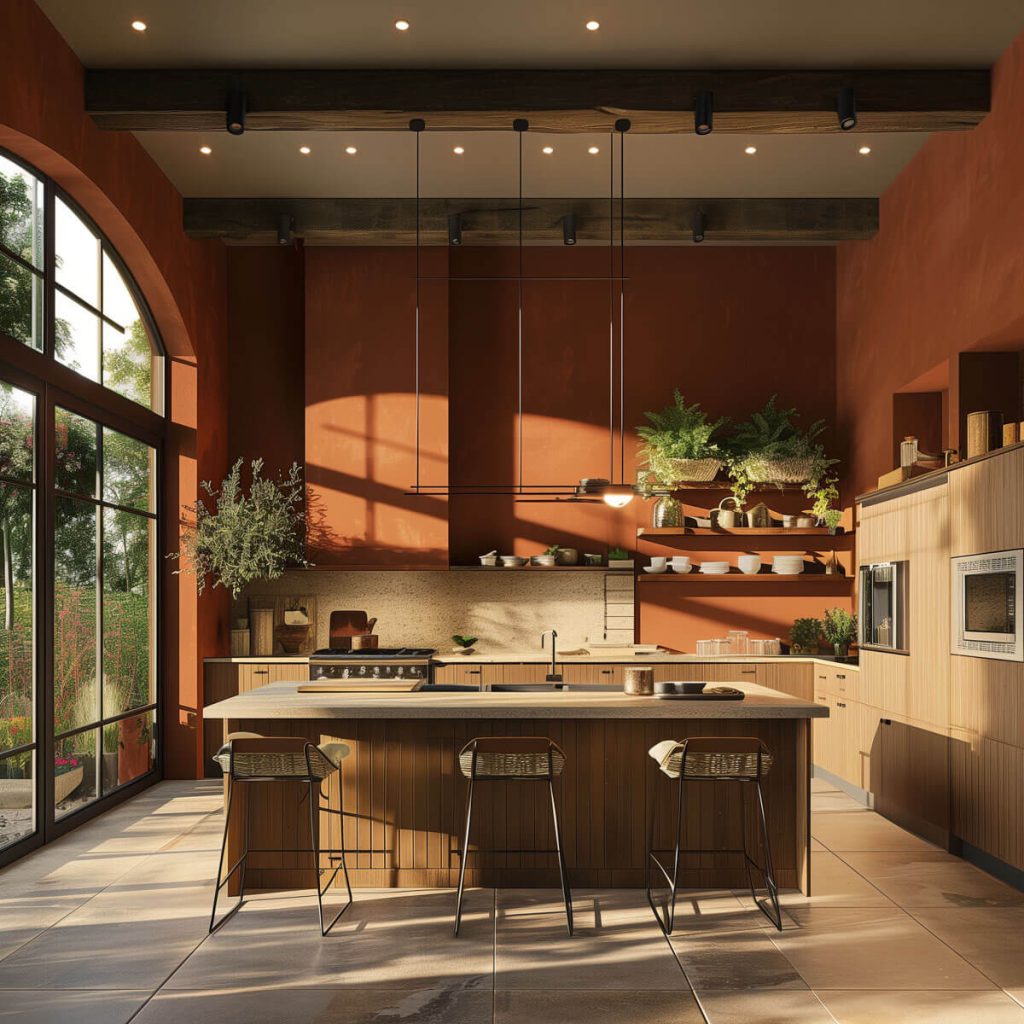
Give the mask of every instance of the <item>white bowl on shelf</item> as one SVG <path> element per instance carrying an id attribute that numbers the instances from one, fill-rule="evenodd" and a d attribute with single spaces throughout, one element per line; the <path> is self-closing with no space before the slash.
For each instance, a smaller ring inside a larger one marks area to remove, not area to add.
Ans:
<path id="1" fill-rule="evenodd" d="M 686 556 L 675 556 L 669 560 L 669 565 L 673 572 L 681 574 L 686 574 L 692 571 L 692 564 L 690 558 Z"/>
<path id="2" fill-rule="evenodd" d="M 528 559 L 524 557 L 511 555 L 501 555 L 500 560 L 503 567 L 508 568 L 519 568 L 526 564 Z"/>
<path id="3" fill-rule="evenodd" d="M 803 556 L 775 556 L 772 565 L 772 572 L 781 575 L 798 575 L 804 572 L 805 565 Z"/>
<path id="4" fill-rule="evenodd" d="M 710 575 L 715 575 L 728 574 L 731 569 L 730 563 L 717 561 L 706 561 L 701 564 L 700 569 L 701 574 Z"/>
<path id="5" fill-rule="evenodd" d="M 668 567 L 666 563 L 659 565 L 642 566 L 644 572 L 651 574 L 662 574 L 666 573 Z"/>
<path id="6" fill-rule="evenodd" d="M 762 564 L 760 556 L 756 555 L 744 554 L 738 557 L 738 566 L 742 573 L 749 575 L 753 575 L 758 573 Z"/>

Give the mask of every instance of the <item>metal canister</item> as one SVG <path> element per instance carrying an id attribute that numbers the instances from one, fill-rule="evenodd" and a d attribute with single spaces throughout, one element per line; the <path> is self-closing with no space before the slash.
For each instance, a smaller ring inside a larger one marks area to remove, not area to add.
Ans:
<path id="1" fill-rule="evenodd" d="M 655 501 L 652 512 L 652 527 L 657 528 L 666 528 L 681 527 L 684 521 L 683 504 L 671 495 L 663 495 Z"/>
<path id="2" fill-rule="evenodd" d="M 653 695 L 654 689 L 654 673 L 651 667 L 629 667 L 624 670 L 624 691 L 627 695 L 638 696 L 644 696 Z"/>

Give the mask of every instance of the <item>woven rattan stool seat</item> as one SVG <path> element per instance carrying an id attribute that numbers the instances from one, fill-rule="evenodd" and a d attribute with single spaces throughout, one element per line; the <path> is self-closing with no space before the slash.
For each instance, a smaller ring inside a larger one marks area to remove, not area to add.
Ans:
<path id="1" fill-rule="evenodd" d="M 460 769 L 465 777 L 496 780 L 504 778 L 523 779 L 544 779 L 561 774 L 565 764 L 565 756 L 561 749 L 546 737 L 479 737 L 469 742 L 461 751 L 459 757 Z"/>
<path id="2" fill-rule="evenodd" d="M 256 737 L 252 734 L 238 734 L 227 741 L 213 758 L 225 774 L 231 774 L 237 779 L 271 778 L 280 780 L 312 778 L 318 780 L 325 779 L 335 772 L 349 752 L 348 745 L 341 743 L 330 743 L 318 746 L 291 738 Z"/>
<path id="3" fill-rule="evenodd" d="M 755 738 L 733 737 L 699 737 L 681 741 L 669 740 L 662 741 L 650 748 L 649 754 L 658 764 L 660 770 L 670 779 L 678 779 L 681 774 L 684 779 L 756 779 L 767 774 L 773 765 L 772 755 L 761 741 Z"/>

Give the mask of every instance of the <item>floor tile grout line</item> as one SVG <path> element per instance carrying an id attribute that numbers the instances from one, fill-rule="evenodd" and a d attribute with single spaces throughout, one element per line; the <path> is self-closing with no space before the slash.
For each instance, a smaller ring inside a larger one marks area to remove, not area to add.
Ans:
<path id="1" fill-rule="evenodd" d="M 493 928 L 492 937 L 492 1024 L 496 1022 L 496 980 L 497 970 L 497 927 L 498 923 L 497 918 L 498 911 L 497 896 L 498 889 L 496 886 L 492 891 Z"/>
<path id="2" fill-rule="evenodd" d="M 673 958 L 677 964 L 688 986 L 705 1024 L 712 1024 L 710 1016 L 688 974 L 671 940 L 671 936 L 660 927 L 660 923 L 656 922 Z"/>
<path id="3" fill-rule="evenodd" d="M 7 959 L 24 948 L 31 943 L 41 938 L 50 930 L 65 921 L 74 914 L 82 910 L 112 887 L 122 881 L 130 872 L 142 867 L 145 862 L 159 851 L 142 855 L 142 861 L 134 867 L 127 868 L 120 874 L 79 904 L 57 919 L 0 957 L 0 964 L 4 963 Z M 27 855 L 31 857 L 35 853 L 54 848 L 52 844 L 48 847 L 44 847 Z M 179 834 L 178 839 L 188 834 L 191 828 Z M 199 821 L 192 828 L 198 827 Z"/>

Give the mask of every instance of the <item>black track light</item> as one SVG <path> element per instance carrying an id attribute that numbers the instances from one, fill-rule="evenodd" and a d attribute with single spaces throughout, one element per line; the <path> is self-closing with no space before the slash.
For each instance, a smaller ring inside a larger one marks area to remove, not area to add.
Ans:
<path id="1" fill-rule="evenodd" d="M 694 214 L 692 225 L 692 239 L 694 243 L 700 243 L 704 241 L 706 229 L 706 218 L 704 212 L 698 209 Z"/>
<path id="2" fill-rule="evenodd" d="M 421 132 L 425 130 L 425 121 L 421 118 L 414 118 L 409 121 L 409 129 L 414 132 L 417 133 Z"/>
<path id="3" fill-rule="evenodd" d="M 703 136 L 711 134 L 713 130 L 713 93 L 708 91 L 698 93 L 695 104 L 694 125 L 695 134 Z"/>
<path id="4" fill-rule="evenodd" d="M 856 127 L 857 123 L 857 117 L 855 91 L 852 87 L 845 87 L 839 90 L 837 101 L 838 124 L 841 130 L 848 131 Z"/>
<path id="5" fill-rule="evenodd" d="M 231 134 L 241 136 L 245 131 L 245 127 L 247 104 L 246 94 L 239 90 L 231 90 L 228 95 L 226 109 L 226 130 Z"/>
<path id="6" fill-rule="evenodd" d="M 574 246 L 577 241 L 575 215 L 570 213 L 562 217 L 563 241 L 566 246 Z"/>
<path id="7" fill-rule="evenodd" d="M 460 246 L 462 243 L 462 215 L 458 213 L 454 213 L 448 215 L 448 236 L 449 244 L 453 246 Z"/>
<path id="8" fill-rule="evenodd" d="M 277 240 L 280 245 L 287 245 L 291 243 L 295 224 L 294 219 L 290 214 L 286 213 L 278 214 L 277 223 Z"/>
<path id="9" fill-rule="evenodd" d="M 520 133 L 525 132 L 529 129 L 529 123 L 527 119 L 523 118 L 515 118 L 512 124 L 513 130 Z"/>
<path id="10" fill-rule="evenodd" d="M 620 118 L 615 121 L 614 128 L 616 132 L 623 134 L 631 129 L 631 121 L 627 118 Z"/>

